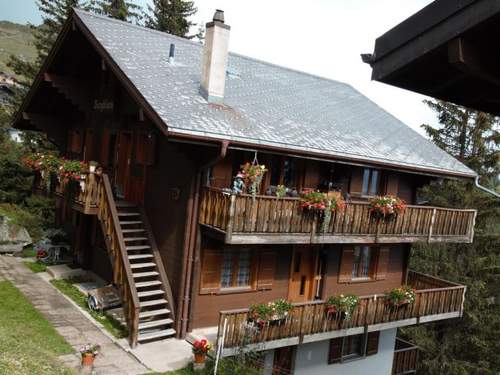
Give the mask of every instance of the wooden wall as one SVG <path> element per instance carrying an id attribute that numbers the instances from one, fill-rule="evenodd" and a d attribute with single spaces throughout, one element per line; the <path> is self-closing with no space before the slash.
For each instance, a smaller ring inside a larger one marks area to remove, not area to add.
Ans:
<path id="1" fill-rule="evenodd" d="M 342 246 L 338 245 L 334 245 L 329 247 L 325 250 L 327 254 L 327 266 L 325 278 L 325 286 L 323 292 L 323 298 L 333 295 L 351 293 L 360 296 L 374 294 L 383 293 L 395 287 L 402 285 L 406 273 L 407 253 L 410 249 L 405 245 L 398 245 L 390 246 L 390 250 L 388 266 L 385 280 L 348 282 L 339 282 L 339 274 L 342 250 Z"/>
<path id="2" fill-rule="evenodd" d="M 282 298 L 288 298 L 288 287 L 290 267 L 290 263 L 292 256 L 292 251 L 290 246 L 269 246 L 266 248 L 276 250 L 277 254 L 277 259 L 273 284 L 271 290 L 264 290 L 248 291 L 225 294 L 221 291 L 220 294 L 200 294 L 200 284 L 192 285 L 195 289 L 193 305 L 195 306 L 192 316 L 191 329 L 218 325 L 219 311 L 238 308 L 246 308 L 253 304 L 267 302 Z M 256 251 L 266 251 L 264 247 Z"/>
<path id="3" fill-rule="evenodd" d="M 182 146 L 168 141 L 165 137 L 159 137 L 158 142 L 156 162 L 148 168 L 146 185 L 144 206 L 153 231 L 172 290 L 176 305 L 178 304 L 181 273 L 183 260 L 182 256 L 184 241 L 186 217 L 186 211 L 192 180 L 195 176 L 196 170 L 193 164 L 182 151 Z"/>

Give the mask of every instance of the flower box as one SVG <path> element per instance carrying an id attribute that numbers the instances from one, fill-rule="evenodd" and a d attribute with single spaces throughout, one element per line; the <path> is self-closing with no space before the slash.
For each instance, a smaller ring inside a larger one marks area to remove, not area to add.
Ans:
<path id="1" fill-rule="evenodd" d="M 379 196 L 374 198 L 369 201 L 370 207 L 370 215 L 373 220 L 385 222 L 390 222 L 396 219 L 400 215 L 404 214 L 406 207 L 405 201 L 397 197 L 389 196 Z"/>
<path id="2" fill-rule="evenodd" d="M 412 287 L 407 285 L 402 286 L 397 288 L 392 289 L 391 291 L 387 292 L 385 296 L 386 300 L 386 304 L 389 308 L 394 309 L 398 309 L 404 306 L 408 305 L 413 304 L 416 298 L 416 291 Z"/>
<path id="3" fill-rule="evenodd" d="M 355 309 L 359 303 L 359 298 L 356 296 L 351 294 L 347 295 L 341 294 L 339 296 L 335 296 L 329 297 L 325 304 L 325 312 L 327 319 L 336 319 L 345 320 L 350 319 Z"/>

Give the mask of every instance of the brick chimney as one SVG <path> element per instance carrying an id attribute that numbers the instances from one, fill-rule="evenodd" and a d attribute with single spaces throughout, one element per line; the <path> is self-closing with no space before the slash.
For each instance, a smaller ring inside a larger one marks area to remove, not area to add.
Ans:
<path id="1" fill-rule="evenodd" d="M 212 22 L 206 23 L 206 32 L 204 49 L 203 54 L 203 59 L 201 83 L 200 89 L 201 93 L 209 103 L 216 103 L 221 104 L 224 98 L 225 84 L 227 65 L 230 27 L 224 23 L 224 12 L 221 10 L 216 10 Z"/>

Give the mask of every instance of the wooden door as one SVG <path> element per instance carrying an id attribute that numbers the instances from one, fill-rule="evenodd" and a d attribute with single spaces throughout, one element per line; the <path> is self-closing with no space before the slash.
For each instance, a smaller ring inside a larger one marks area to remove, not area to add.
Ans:
<path id="1" fill-rule="evenodd" d="M 303 302 L 313 300 L 313 291 L 315 276 L 315 272 L 317 260 L 317 252 L 314 248 L 307 246 L 294 246 L 291 268 L 290 272 L 289 291 L 288 299 L 293 302 Z"/>
<path id="2" fill-rule="evenodd" d="M 132 136 L 131 132 L 125 131 L 119 131 L 116 143 L 117 141 L 115 164 L 115 176 L 114 183 L 116 196 L 123 199 L 126 198 L 129 189 L 128 185 L 130 180 L 130 170 L 132 147 Z"/>
<path id="3" fill-rule="evenodd" d="M 295 346 L 290 346 L 286 347 L 275 349 L 274 353 L 273 370 L 272 375 L 292 374 L 293 370 L 293 366 L 295 354 Z"/>

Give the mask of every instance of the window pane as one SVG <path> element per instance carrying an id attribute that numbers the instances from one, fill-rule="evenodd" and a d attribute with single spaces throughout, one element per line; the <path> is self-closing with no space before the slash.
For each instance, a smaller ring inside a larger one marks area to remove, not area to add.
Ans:
<path id="1" fill-rule="evenodd" d="M 352 277 L 358 277 L 358 273 L 360 262 L 360 247 L 358 246 L 356 246 L 354 250 L 354 255 L 352 273 Z"/>
<path id="2" fill-rule="evenodd" d="M 371 248 L 367 246 L 363 246 L 362 249 L 362 262 L 361 273 L 360 277 L 368 277 L 369 275 L 370 264 L 371 256 Z"/>
<path id="3" fill-rule="evenodd" d="M 250 252 L 248 251 L 244 251 L 239 254 L 238 265 L 238 271 L 237 278 L 236 282 L 237 286 L 246 286 L 250 285 Z"/>
<path id="4" fill-rule="evenodd" d="M 371 173 L 372 171 L 370 186 L 370 195 L 374 195 L 378 194 L 379 178 L 379 171 L 377 170 L 372 170 Z"/>
<path id="5" fill-rule="evenodd" d="M 368 191 L 370 176 L 370 169 L 366 168 L 365 167 L 363 174 L 362 193 L 364 195 L 368 195 Z"/>
<path id="6" fill-rule="evenodd" d="M 233 260 L 232 253 L 226 252 L 224 255 L 221 273 L 221 286 L 222 288 L 226 287 L 231 287 L 232 285 Z"/>

